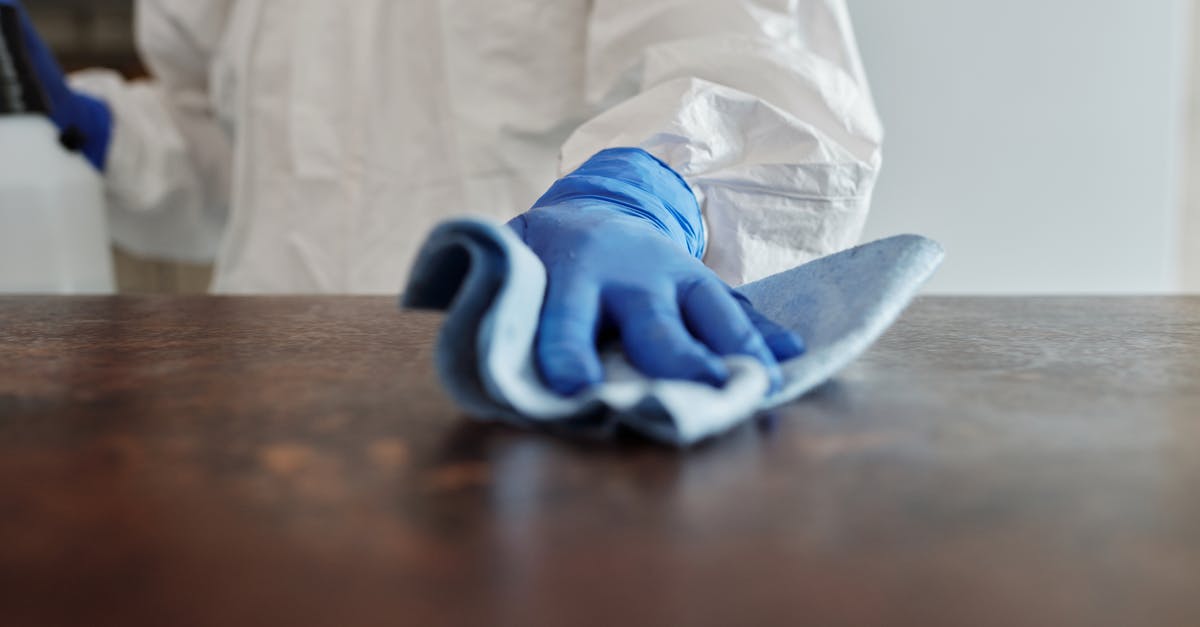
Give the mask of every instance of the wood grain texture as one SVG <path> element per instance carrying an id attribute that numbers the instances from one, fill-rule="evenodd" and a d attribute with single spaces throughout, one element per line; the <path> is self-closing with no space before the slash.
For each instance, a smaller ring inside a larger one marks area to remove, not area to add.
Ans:
<path id="1" fill-rule="evenodd" d="M 0 623 L 7 625 L 677 625 L 1200 625 L 1200 298 L 1034 299 L 927 299 L 919 301 L 877 347 L 833 383 L 779 413 L 691 451 L 677 452 L 629 440 L 611 444 L 572 442 L 467 422 L 442 394 L 429 365 L 438 316 L 396 312 L 390 298 L 0 298 Z"/>

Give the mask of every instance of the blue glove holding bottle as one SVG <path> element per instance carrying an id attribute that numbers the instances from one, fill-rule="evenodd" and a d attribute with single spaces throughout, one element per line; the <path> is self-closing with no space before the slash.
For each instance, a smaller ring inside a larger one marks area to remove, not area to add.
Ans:
<path id="1" fill-rule="evenodd" d="M 57 62 L 36 31 L 26 12 L 17 0 L 0 0 L 0 11 L 11 11 L 19 15 L 20 33 L 5 33 L 6 38 L 13 36 L 19 37 L 23 44 L 23 50 L 46 96 L 50 117 L 61 133 L 61 138 L 65 147 L 82 153 L 97 170 L 103 171 L 112 133 L 113 123 L 112 113 L 106 103 L 93 97 L 71 90 Z"/>
<path id="2" fill-rule="evenodd" d="M 675 171 L 641 149 L 618 148 L 600 152 L 577 170 L 557 182 L 531 209 L 508 224 L 547 266 L 549 284 L 537 336 L 536 354 L 542 375 L 552 389 L 565 396 L 602 382 L 604 375 L 597 349 L 597 335 L 606 328 L 617 331 L 630 362 L 650 377 L 699 381 L 720 386 L 730 374 L 720 357 L 745 354 L 763 362 L 776 385 L 780 380 L 779 362 L 804 353 L 803 339 L 760 315 L 702 262 L 705 240 L 700 208 L 691 189 Z"/>

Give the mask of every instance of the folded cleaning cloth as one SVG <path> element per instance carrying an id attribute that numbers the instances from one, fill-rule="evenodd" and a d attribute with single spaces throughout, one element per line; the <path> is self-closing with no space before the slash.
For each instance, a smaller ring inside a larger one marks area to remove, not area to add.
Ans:
<path id="1" fill-rule="evenodd" d="M 434 354 L 438 374 L 452 398 L 474 419 L 556 429 L 591 436 L 607 436 L 622 426 L 664 443 L 683 447 L 728 430 L 759 412 L 791 402 L 827 380 L 865 351 L 894 321 L 941 262 L 944 252 L 936 242 L 914 235 L 896 236 L 823 258 L 738 289 L 761 313 L 802 335 L 808 348 L 806 354 L 782 364 L 785 385 L 773 395 L 764 368 L 748 357 L 729 358 L 732 377 L 722 389 L 685 381 L 652 379 L 640 374 L 625 360 L 618 343 L 602 348 L 606 382 L 570 398 L 557 395 L 542 383 L 535 364 L 534 343 L 546 285 L 546 270 L 534 253 L 505 225 L 480 219 L 463 219 L 446 222 L 433 231 L 419 254 L 401 303 L 404 307 L 447 311 Z"/>

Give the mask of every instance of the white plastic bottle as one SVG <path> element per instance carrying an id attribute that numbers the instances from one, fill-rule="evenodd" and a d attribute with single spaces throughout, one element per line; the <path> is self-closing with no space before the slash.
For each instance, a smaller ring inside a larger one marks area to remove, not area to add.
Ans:
<path id="1" fill-rule="evenodd" d="M 20 42 L 15 12 L 0 11 L 0 293 L 112 294 L 115 286 L 102 179 L 81 155 L 67 151 L 59 142 L 59 132 L 47 116 L 44 99 L 26 61 Z"/>

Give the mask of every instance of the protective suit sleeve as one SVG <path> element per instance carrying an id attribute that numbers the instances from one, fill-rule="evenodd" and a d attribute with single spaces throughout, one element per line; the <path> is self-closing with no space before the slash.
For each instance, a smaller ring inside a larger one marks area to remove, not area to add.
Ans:
<path id="1" fill-rule="evenodd" d="M 703 207 L 709 239 L 706 263 L 732 286 L 754 281 L 856 244 L 862 231 L 881 160 L 882 130 L 857 50 L 844 0 L 705 0 L 699 3 L 670 0 L 596 0 L 588 25 L 586 90 L 589 102 L 599 113 L 576 130 L 563 146 L 561 170 L 568 173 L 602 149 L 621 146 L 642 147 L 685 177 Z"/>
<path id="2" fill-rule="evenodd" d="M 231 138 L 219 125 L 208 90 L 210 65 L 228 14 L 230 0 L 140 0 L 136 5 L 136 31 L 139 49 L 154 78 L 129 82 L 110 70 L 91 70 L 71 76 L 72 88 L 104 100 L 113 112 L 114 128 L 105 174 L 109 196 L 111 232 L 116 243 L 133 254 L 187 262 L 205 262 L 214 259 L 228 212 L 232 150 Z"/>

